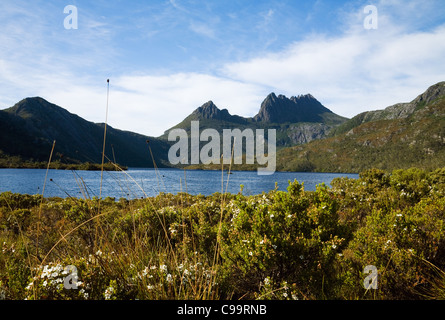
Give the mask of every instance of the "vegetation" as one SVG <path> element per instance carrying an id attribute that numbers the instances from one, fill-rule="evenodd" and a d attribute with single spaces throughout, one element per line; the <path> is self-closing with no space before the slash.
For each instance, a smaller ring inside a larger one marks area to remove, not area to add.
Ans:
<path id="1" fill-rule="evenodd" d="M 8 158 L 13 165 L 17 165 L 14 161 L 20 163 L 43 162 L 47 161 L 54 144 L 54 155 L 53 160 L 59 159 L 62 163 L 79 164 L 87 162 L 92 163 L 101 163 L 104 140 L 104 124 L 90 122 L 66 110 L 39 97 L 25 98 L 11 108 L 0 110 L 0 156 L 1 162 Z M 160 156 L 166 159 L 169 144 L 158 139 L 127 131 L 119 130 L 107 125 L 107 136 L 105 148 L 106 159 L 130 167 L 157 167 L 165 166 Z M 150 158 L 150 149 L 153 154 L 153 159 Z M 156 165 L 152 162 L 154 158 Z"/>
<path id="2" fill-rule="evenodd" d="M 9 299 L 393 299 L 432 299 L 445 298 L 445 168 L 429 171 L 413 168 L 389 173 L 376 169 L 361 172 L 359 179 L 336 178 L 329 187 L 321 184 L 312 192 L 304 191 L 304 185 L 296 181 L 290 182 L 286 192 L 275 190 L 260 195 L 246 196 L 242 194 L 242 185 L 239 194 L 214 194 L 210 196 L 179 194 L 160 194 L 156 197 L 132 200 L 107 198 L 103 199 L 45 198 L 39 196 L 4 193 L 0 195 L 0 296 Z M 377 289 L 364 289 L 364 280 L 368 275 L 364 270 L 370 264 L 378 269 Z"/>
<path id="3" fill-rule="evenodd" d="M 13 157 L 7 156 L 2 156 L 0 153 L 0 168 L 13 168 L 36 169 L 46 169 L 48 166 L 48 162 L 29 160 L 23 160 L 17 156 Z M 57 160 L 50 163 L 49 167 L 50 169 L 65 170 L 78 170 L 101 171 L 101 163 L 92 163 L 88 162 L 80 163 L 67 163 Z M 128 168 L 120 165 L 116 165 L 110 162 L 106 162 L 108 163 L 104 163 L 104 170 L 108 171 L 112 171 L 127 170 Z"/>
<path id="4" fill-rule="evenodd" d="M 360 172 L 369 168 L 376 168 L 389 171 L 402 168 L 407 169 L 413 166 L 429 170 L 442 167 L 445 162 L 445 97 L 443 95 L 428 103 L 418 103 L 414 112 L 408 116 L 403 118 L 388 119 L 384 118 L 362 123 L 364 114 L 359 115 L 334 130 L 332 137 L 313 141 L 307 144 L 283 149 L 277 152 L 277 170 L 292 171 L 337 172 Z"/>

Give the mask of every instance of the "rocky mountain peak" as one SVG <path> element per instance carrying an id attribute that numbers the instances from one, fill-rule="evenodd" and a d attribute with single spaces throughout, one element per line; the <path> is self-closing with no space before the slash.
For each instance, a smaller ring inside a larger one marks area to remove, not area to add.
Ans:
<path id="1" fill-rule="evenodd" d="M 262 103 L 258 114 L 254 118 L 255 121 L 260 122 L 280 123 L 293 122 L 318 122 L 322 121 L 321 115 L 324 113 L 332 113 L 329 109 L 325 108 L 319 101 L 309 94 L 296 96 L 292 96 L 290 99 L 281 94 L 277 96 L 273 92 L 268 95 Z"/>
<path id="2" fill-rule="evenodd" d="M 424 103 L 427 104 L 436 99 L 440 97 L 445 95 L 445 81 L 443 81 L 431 86 L 423 93 L 417 97 L 411 102 L 416 104 L 420 103 Z"/>
<path id="3" fill-rule="evenodd" d="M 208 101 L 198 108 L 192 113 L 198 120 L 201 119 L 227 120 L 231 118 L 232 117 L 228 111 L 227 109 L 220 109 L 212 102 L 214 101 Z"/>
<path id="4" fill-rule="evenodd" d="M 220 117 L 221 111 L 213 102 L 214 101 L 208 101 L 201 106 L 196 109 L 193 113 L 194 114 L 201 118 L 201 117 L 205 119 L 216 119 Z"/>

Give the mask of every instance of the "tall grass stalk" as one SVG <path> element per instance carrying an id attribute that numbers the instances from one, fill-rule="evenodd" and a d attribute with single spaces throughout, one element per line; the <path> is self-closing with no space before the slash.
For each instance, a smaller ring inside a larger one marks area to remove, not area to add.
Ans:
<path id="1" fill-rule="evenodd" d="M 107 79 L 107 89 L 106 110 L 106 114 L 104 126 L 103 145 L 102 153 L 101 166 L 100 188 L 99 195 L 98 211 L 98 215 L 100 215 L 100 205 L 102 194 L 102 188 L 103 178 L 104 166 L 105 150 L 106 144 L 107 126 L 108 118 L 109 96 L 109 79 Z M 99 220 L 100 219 L 96 220 L 96 227 L 95 242 L 95 246 L 97 246 L 98 238 L 98 231 L 100 224 Z"/>
<path id="2" fill-rule="evenodd" d="M 39 255 L 39 238 L 40 230 L 41 218 L 42 208 L 44 200 L 44 195 L 46 184 L 48 174 L 55 146 L 56 142 L 54 139 L 53 143 L 49 158 L 45 175 L 44 183 L 43 185 L 41 199 L 39 210 L 37 225 L 36 245 L 36 256 L 38 259 Z"/>

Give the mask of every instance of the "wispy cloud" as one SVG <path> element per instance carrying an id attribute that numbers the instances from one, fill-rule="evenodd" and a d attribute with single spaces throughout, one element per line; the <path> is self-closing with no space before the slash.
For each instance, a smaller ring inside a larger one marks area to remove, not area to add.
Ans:
<path id="1" fill-rule="evenodd" d="M 178 0 L 169 0 L 170 5 L 174 7 L 175 9 L 188 13 L 190 12 L 184 7 L 181 5 L 180 5 Z"/>
<path id="2" fill-rule="evenodd" d="M 264 25 L 268 25 L 272 19 L 275 11 L 273 9 L 269 9 L 268 11 L 262 14 L 262 16 L 264 20 Z"/>
<path id="3" fill-rule="evenodd" d="M 199 22 L 192 21 L 190 24 L 190 30 L 191 30 L 196 33 L 203 36 L 214 39 L 215 37 L 215 30 L 206 24 Z"/>
<path id="4" fill-rule="evenodd" d="M 110 78 L 110 106 L 109 121 L 110 125 L 123 129 L 154 136 L 160 135 L 167 129 L 181 121 L 194 110 L 210 99 L 221 108 L 228 108 L 231 113 L 247 116 L 256 115 L 258 103 L 264 98 L 262 91 L 259 95 L 257 86 L 221 77 L 195 73 L 176 73 L 174 74 L 153 76 L 145 75 L 129 75 Z M 105 92 L 105 81 L 101 81 L 104 86 L 82 84 L 83 85 L 69 84 L 66 90 L 61 90 L 66 83 L 62 83 L 58 86 L 52 83 L 52 88 L 41 88 L 45 98 L 50 97 L 51 101 L 72 110 L 77 110 L 78 114 L 92 121 L 99 122 L 104 120 Z"/>
<path id="5" fill-rule="evenodd" d="M 208 100 L 213 100 L 218 107 L 228 109 L 233 115 L 254 116 L 264 97 L 272 91 L 290 96 L 307 93 L 312 94 L 334 112 L 350 117 L 364 110 L 383 108 L 393 103 L 410 100 L 433 83 L 444 80 L 445 66 L 441 61 L 445 55 L 445 21 L 441 20 L 437 3 L 420 5 L 420 0 L 409 2 L 394 0 L 383 0 L 376 3 L 379 13 L 379 28 L 375 30 L 363 30 L 363 8 L 349 3 L 337 9 L 335 21 L 341 21 L 340 32 L 312 32 L 297 36 L 284 47 L 275 46 L 273 50 L 264 43 L 279 36 L 274 31 L 287 26 L 290 20 L 282 25 L 284 8 L 265 5 L 251 14 L 248 6 L 242 12 L 229 8 L 225 15 L 215 15 L 216 9 L 208 8 L 198 9 L 195 2 L 184 3 L 172 0 L 154 8 L 136 7 L 130 10 L 134 18 L 131 23 L 123 24 L 124 16 L 104 14 L 97 15 L 86 6 L 79 9 L 79 28 L 75 33 L 63 29 L 63 7 L 52 5 L 36 6 L 35 10 L 28 10 L 24 3 L 4 2 L 0 3 L 0 19 L 4 31 L 0 35 L 0 107 L 8 107 L 24 97 L 39 95 L 91 121 L 100 122 L 104 120 L 106 78 L 111 80 L 109 121 L 112 126 L 156 136 L 161 134 Z M 225 61 L 214 59 L 218 51 L 238 53 L 225 55 Z M 266 22 L 272 31 L 263 30 L 261 35 L 255 27 Z M 135 55 L 128 43 L 136 43 L 142 55 Z M 167 67 L 171 59 L 177 59 L 176 64 L 184 69 Z M 173 47 L 181 53 L 180 58 L 169 54 Z M 204 49 L 209 51 L 203 60 L 198 55 Z M 193 60 L 200 69 L 190 71 Z M 410 17 L 417 17 L 414 25 L 410 24 Z M 131 64 L 133 57 L 141 58 L 137 63 Z M 178 31 L 184 39 L 172 35 Z M 164 62 L 157 64 L 149 64 L 152 60 Z M 247 42 L 255 36 L 258 42 Z M 249 54 L 238 54 L 247 48 Z M 221 16 L 226 16 L 228 20 L 219 21 Z M 155 54 L 164 57 L 155 60 Z M 154 32 L 151 37 L 141 36 Z M 195 40 L 194 46 L 188 44 Z"/>
<path id="6" fill-rule="evenodd" d="M 312 34 L 302 40 L 291 44 L 284 50 L 267 54 L 244 61 L 226 64 L 223 71 L 226 76 L 248 83 L 270 87 L 274 90 L 290 95 L 310 92 L 337 113 L 347 116 L 353 116 L 359 112 L 375 108 L 382 108 L 391 104 L 412 98 L 433 83 L 444 80 L 445 64 L 438 63 L 445 54 L 445 24 L 428 31 L 411 31 L 411 25 L 404 26 L 395 23 L 391 18 L 393 12 L 403 9 L 403 4 L 394 7 L 397 1 L 391 1 L 391 8 L 387 1 L 382 1 L 382 5 L 377 7 L 381 10 L 378 30 L 363 30 L 363 8 L 345 14 L 345 33 L 335 36 L 328 36 L 320 34 Z"/>

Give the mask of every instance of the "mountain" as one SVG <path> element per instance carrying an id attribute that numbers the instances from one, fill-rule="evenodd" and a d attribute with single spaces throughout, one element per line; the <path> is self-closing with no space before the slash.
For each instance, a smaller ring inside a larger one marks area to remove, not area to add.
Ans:
<path id="1" fill-rule="evenodd" d="M 212 128 L 221 133 L 223 129 L 228 129 L 239 128 L 241 131 L 247 128 L 256 129 L 277 129 L 277 147 L 286 147 L 306 143 L 315 139 L 319 139 L 324 137 L 329 133 L 331 129 L 345 122 L 348 119 L 337 115 L 324 106 L 310 94 L 288 98 L 283 95 L 276 96 L 275 93 L 271 93 L 262 102 L 258 114 L 252 117 L 243 117 L 235 115 L 231 115 L 226 109 L 219 109 L 211 100 L 196 109 L 180 123 L 166 131 L 161 137 L 166 139 L 170 130 L 177 128 L 181 128 L 189 132 L 191 125 L 191 121 L 200 121 L 200 129 Z"/>
<path id="2" fill-rule="evenodd" d="M 445 95 L 445 89 L 444 82 L 440 82 L 431 86 L 423 93 L 419 95 L 413 100 L 407 103 L 398 103 L 381 110 L 369 111 L 361 113 L 331 131 L 331 135 L 334 135 L 346 132 L 364 123 L 372 121 L 384 120 L 403 119 L 408 117 L 414 113 L 418 109 Z"/>
<path id="3" fill-rule="evenodd" d="M 445 82 L 440 82 L 430 87 L 410 102 L 396 104 L 381 110 L 364 112 L 348 120 L 332 112 L 309 94 L 289 98 L 271 93 L 262 102 L 258 113 L 252 117 L 243 117 L 230 114 L 227 109 L 220 109 L 211 101 L 206 102 L 173 128 L 182 128 L 190 132 L 190 121 L 200 121 L 200 129 L 213 128 L 221 133 L 222 129 L 277 129 L 277 170 L 296 171 L 343 172 L 357 172 L 373 167 L 389 170 L 414 166 L 426 168 L 436 168 L 445 164 Z M 0 111 L 0 160 L 16 157 L 30 161 L 47 161 L 54 139 L 56 143 L 53 161 L 58 160 L 70 163 L 90 162 L 101 163 L 104 124 L 90 122 L 66 110 L 39 97 L 24 99 L 12 107 Z M 120 130 L 107 126 L 106 156 L 122 165 L 132 167 L 152 167 L 153 163 L 147 144 L 148 139 L 157 167 L 171 166 L 167 158 L 170 146 L 174 143 L 167 140 L 169 130 L 157 138 Z"/>
<path id="4" fill-rule="evenodd" d="M 51 150 L 53 141 L 56 140 L 55 151 L 53 161 L 58 160 L 65 163 L 78 163 L 87 162 L 100 163 L 103 143 L 104 124 L 90 122 L 40 97 L 33 97 L 24 99 L 8 109 L 0 110 L 0 159 L 7 160 L 2 162 L 20 161 L 43 162 L 47 161 Z M 257 115 L 248 118 L 230 114 L 227 109 L 220 109 L 210 100 L 195 110 L 174 128 L 183 128 L 189 131 L 191 121 L 200 121 L 200 129 L 211 128 L 218 130 L 238 128 L 242 130 L 247 128 L 256 129 L 277 129 L 277 146 L 282 147 L 300 144 L 325 137 L 333 127 L 347 120 L 334 114 L 310 95 L 299 96 L 289 99 L 282 95 L 277 96 L 272 92 L 263 102 Z M 167 141 L 168 131 L 160 137 L 156 138 L 120 130 L 107 125 L 107 134 L 105 154 L 109 158 L 124 166 L 133 167 L 152 167 L 153 163 L 146 143 L 149 139 L 156 164 L 161 167 L 171 166 L 168 160 L 168 151 L 173 142 Z"/>
<path id="5" fill-rule="evenodd" d="M 332 130 L 327 138 L 319 140 L 304 145 L 283 149 L 277 153 L 277 166 L 279 170 L 300 171 L 357 172 L 373 167 L 388 170 L 413 166 L 422 167 L 427 169 L 441 167 L 445 162 L 445 82 L 439 82 L 429 88 L 410 102 L 396 104 L 381 110 L 371 111 L 362 113 L 345 122 Z"/>
<path id="6" fill-rule="evenodd" d="M 201 121 L 206 119 L 211 120 L 216 120 L 220 122 L 228 122 L 232 123 L 245 124 L 249 123 L 248 119 L 235 115 L 230 115 L 227 109 L 220 110 L 212 101 L 208 101 L 208 102 L 204 104 L 200 107 L 195 110 L 191 115 L 190 119 L 184 119 L 187 120 L 201 120 Z"/>
<path id="7" fill-rule="evenodd" d="M 237 127 L 242 128 L 246 127 L 248 125 L 252 124 L 252 120 L 248 118 L 230 114 L 227 109 L 219 109 L 212 101 L 208 101 L 201 106 L 196 109 L 188 116 L 182 121 L 173 127 L 165 131 L 163 135 L 159 138 L 167 139 L 169 131 L 173 129 L 179 128 L 184 129 L 188 132 L 190 132 L 191 125 L 191 121 L 200 121 L 200 128 L 204 129 L 207 128 L 213 128 L 219 131 L 225 128 L 233 128 Z"/>
<path id="8" fill-rule="evenodd" d="M 20 156 L 21 160 L 42 161 L 47 161 L 52 147 L 53 141 L 56 140 L 55 151 L 53 159 L 73 163 L 87 162 L 100 163 L 103 145 L 104 124 L 90 122 L 66 110 L 39 97 L 25 98 L 12 107 L 4 110 L 0 110 L 0 156 Z M 167 165 L 161 155 L 168 153 L 168 145 L 158 139 L 126 131 L 122 131 L 107 125 L 107 134 L 105 155 L 111 159 L 115 158 L 116 162 L 124 166 L 139 167 L 154 167 L 147 145 L 149 139 L 157 166 L 163 166 Z"/>
<path id="9" fill-rule="evenodd" d="M 316 99 L 311 94 L 303 95 L 299 95 L 298 97 L 292 96 L 290 99 L 283 95 L 276 96 L 275 93 L 270 93 L 262 103 L 258 114 L 253 118 L 256 122 L 271 123 L 287 123 L 310 122 L 316 122 L 320 123 L 325 121 L 324 115 L 333 114 L 330 110 L 325 107 Z M 342 118 L 337 115 L 337 119 L 341 122 Z"/>

